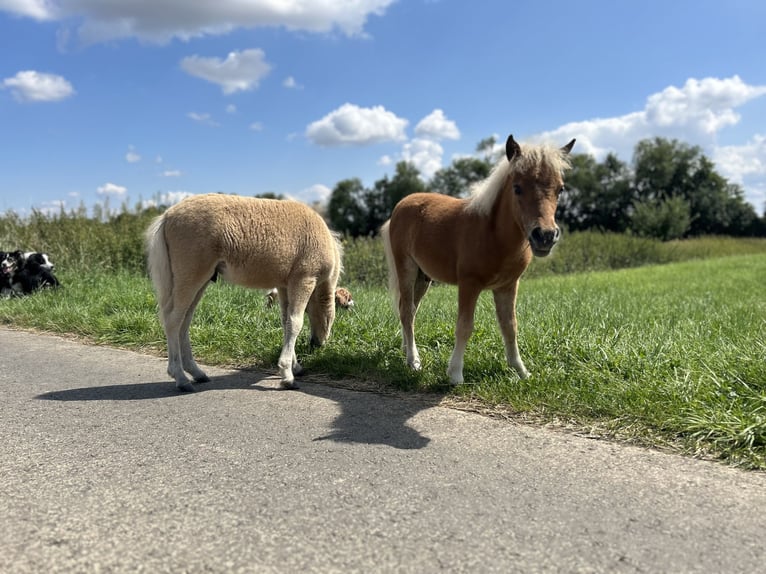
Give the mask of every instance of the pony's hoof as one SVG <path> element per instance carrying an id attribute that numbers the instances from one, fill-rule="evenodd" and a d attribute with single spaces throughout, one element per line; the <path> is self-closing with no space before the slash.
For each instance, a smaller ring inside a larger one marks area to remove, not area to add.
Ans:
<path id="1" fill-rule="evenodd" d="M 413 359 L 415 360 L 408 361 L 408 365 L 412 370 L 416 371 L 420 371 L 421 369 L 421 361 L 418 359 Z"/>
<path id="2" fill-rule="evenodd" d="M 281 381 L 279 386 L 283 389 L 288 390 L 295 390 L 299 388 L 298 384 L 293 380 L 294 381 Z"/>
<path id="3" fill-rule="evenodd" d="M 450 385 L 454 386 L 458 386 L 464 384 L 464 380 L 462 376 L 456 376 L 458 377 L 450 376 Z"/>
<path id="4" fill-rule="evenodd" d="M 211 381 L 210 377 L 203 373 L 201 376 L 198 376 L 194 377 L 194 382 L 197 383 L 207 383 Z"/>
<path id="5" fill-rule="evenodd" d="M 178 391 L 186 393 L 195 392 L 195 390 L 192 384 L 193 383 L 186 381 L 188 382 L 177 384 L 176 383 L 176 387 Z"/>

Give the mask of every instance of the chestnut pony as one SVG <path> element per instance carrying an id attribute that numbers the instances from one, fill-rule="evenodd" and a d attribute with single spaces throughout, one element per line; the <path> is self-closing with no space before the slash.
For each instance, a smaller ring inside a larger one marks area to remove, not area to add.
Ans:
<path id="1" fill-rule="evenodd" d="M 404 348 L 408 365 L 419 371 L 421 363 L 414 337 L 414 318 L 420 302 L 432 280 L 458 285 L 458 316 L 455 334 L 455 344 L 447 371 L 451 384 L 463 383 L 463 360 L 467 342 L 472 332 L 476 303 L 481 291 L 488 289 L 493 292 L 497 318 L 504 341 L 507 362 L 523 379 L 529 376 L 518 351 L 515 304 L 519 279 L 534 255 L 541 257 L 547 256 L 559 239 L 560 231 L 555 221 L 558 198 L 563 186 L 562 173 L 571 166 L 568 157 L 575 140 L 560 148 L 545 146 L 520 145 L 509 135 L 506 144 L 506 155 L 493 170 L 487 179 L 473 186 L 470 198 L 460 199 L 434 193 L 418 193 L 407 196 L 396 205 L 390 218 L 381 229 L 389 270 L 389 284 L 401 322 Z"/>

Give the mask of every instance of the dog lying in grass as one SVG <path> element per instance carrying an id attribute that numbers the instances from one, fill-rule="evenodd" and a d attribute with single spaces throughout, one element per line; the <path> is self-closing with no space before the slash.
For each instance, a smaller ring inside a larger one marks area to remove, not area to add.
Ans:
<path id="1" fill-rule="evenodd" d="M 348 309 L 354 307 L 355 304 L 351 292 L 347 289 L 342 287 L 338 287 L 335 292 L 335 303 L 337 308 Z M 267 308 L 272 307 L 278 300 L 278 292 L 276 288 L 272 288 L 266 295 L 266 304 Z"/>
<path id="2" fill-rule="evenodd" d="M 0 296 L 4 297 L 19 296 L 30 294 L 39 289 L 49 287 L 58 287 L 60 283 L 53 273 L 54 265 L 47 254 L 38 252 L 24 252 L 17 250 L 12 252 L 0 252 Z"/>

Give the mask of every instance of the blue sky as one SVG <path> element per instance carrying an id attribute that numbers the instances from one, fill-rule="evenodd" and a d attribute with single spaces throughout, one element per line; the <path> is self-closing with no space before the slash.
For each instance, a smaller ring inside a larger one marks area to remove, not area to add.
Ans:
<path id="1" fill-rule="evenodd" d="M 367 185 L 392 172 L 398 160 L 414 161 L 426 178 L 458 156 L 474 153 L 477 142 L 493 134 L 503 141 L 510 132 L 519 140 L 579 141 L 574 149 L 601 158 L 610 150 L 629 163 L 636 142 L 649 136 L 673 137 L 701 147 L 723 175 L 742 186 L 760 214 L 766 203 L 766 54 L 763 36 L 766 6 L 762 0 L 521 1 L 507 0 L 160 0 L 123 2 L 100 0 L 0 0 L 0 211 L 55 210 L 108 201 L 112 207 L 151 200 L 174 201 L 187 194 L 217 191 L 249 195 L 272 191 L 307 201 L 325 198 L 339 180 L 357 176 Z"/>

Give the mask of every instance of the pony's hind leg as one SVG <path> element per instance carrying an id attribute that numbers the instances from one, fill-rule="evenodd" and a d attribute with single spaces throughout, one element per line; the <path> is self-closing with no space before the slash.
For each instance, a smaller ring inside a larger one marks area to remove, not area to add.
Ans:
<path id="1" fill-rule="evenodd" d="M 168 345 L 168 374 L 174 379 L 179 390 L 188 392 L 194 390 L 184 371 L 191 356 L 191 349 L 188 336 L 188 329 L 198 297 L 201 297 L 201 285 L 194 288 L 187 285 L 180 285 L 176 284 L 166 308 L 162 310 L 162 317 Z M 197 366 L 198 372 L 204 375 Z"/>
<path id="2" fill-rule="evenodd" d="M 517 338 L 517 325 L 515 309 L 516 297 L 518 281 L 510 289 L 503 291 L 493 291 L 496 310 L 496 315 L 504 341 L 506 358 L 509 366 L 515 370 L 521 379 L 527 378 L 530 374 L 527 370 L 521 358 L 518 347 Z"/>
<path id="3" fill-rule="evenodd" d="M 288 305 L 288 292 L 286 288 L 278 288 L 278 299 L 280 307 L 280 319 L 283 332 L 283 345 L 284 343 L 284 333 L 286 333 L 286 326 L 289 318 Z M 303 368 L 298 361 L 294 350 L 293 348 L 292 361 L 292 371 L 294 376 L 300 376 L 304 372 Z"/>
<path id="4" fill-rule="evenodd" d="M 295 344 L 303 325 L 304 314 L 310 297 L 316 285 L 316 280 L 312 278 L 293 283 L 287 287 L 287 300 L 285 314 L 283 321 L 284 333 L 283 345 L 278 364 L 282 387 L 288 389 L 297 388 L 294 379 L 293 364 L 298 362 L 295 359 Z"/>
<path id="5" fill-rule="evenodd" d="M 192 303 L 187 310 L 181 326 L 180 337 L 180 344 L 181 358 L 183 369 L 192 376 L 193 380 L 198 383 L 210 382 L 210 379 L 206 374 L 197 364 L 193 357 L 189 335 L 190 327 L 196 307 L 201 299 L 209 283 L 208 281 L 202 285 Z"/>
<path id="6" fill-rule="evenodd" d="M 399 316 L 402 327 L 403 344 L 407 363 L 413 370 L 421 370 L 421 361 L 415 341 L 414 330 L 414 322 L 417 306 L 425 291 L 421 284 L 418 291 L 418 282 L 420 270 L 413 261 L 408 260 L 408 264 L 398 266 L 397 272 L 399 295 Z M 419 299 L 415 297 L 419 291 Z"/>

